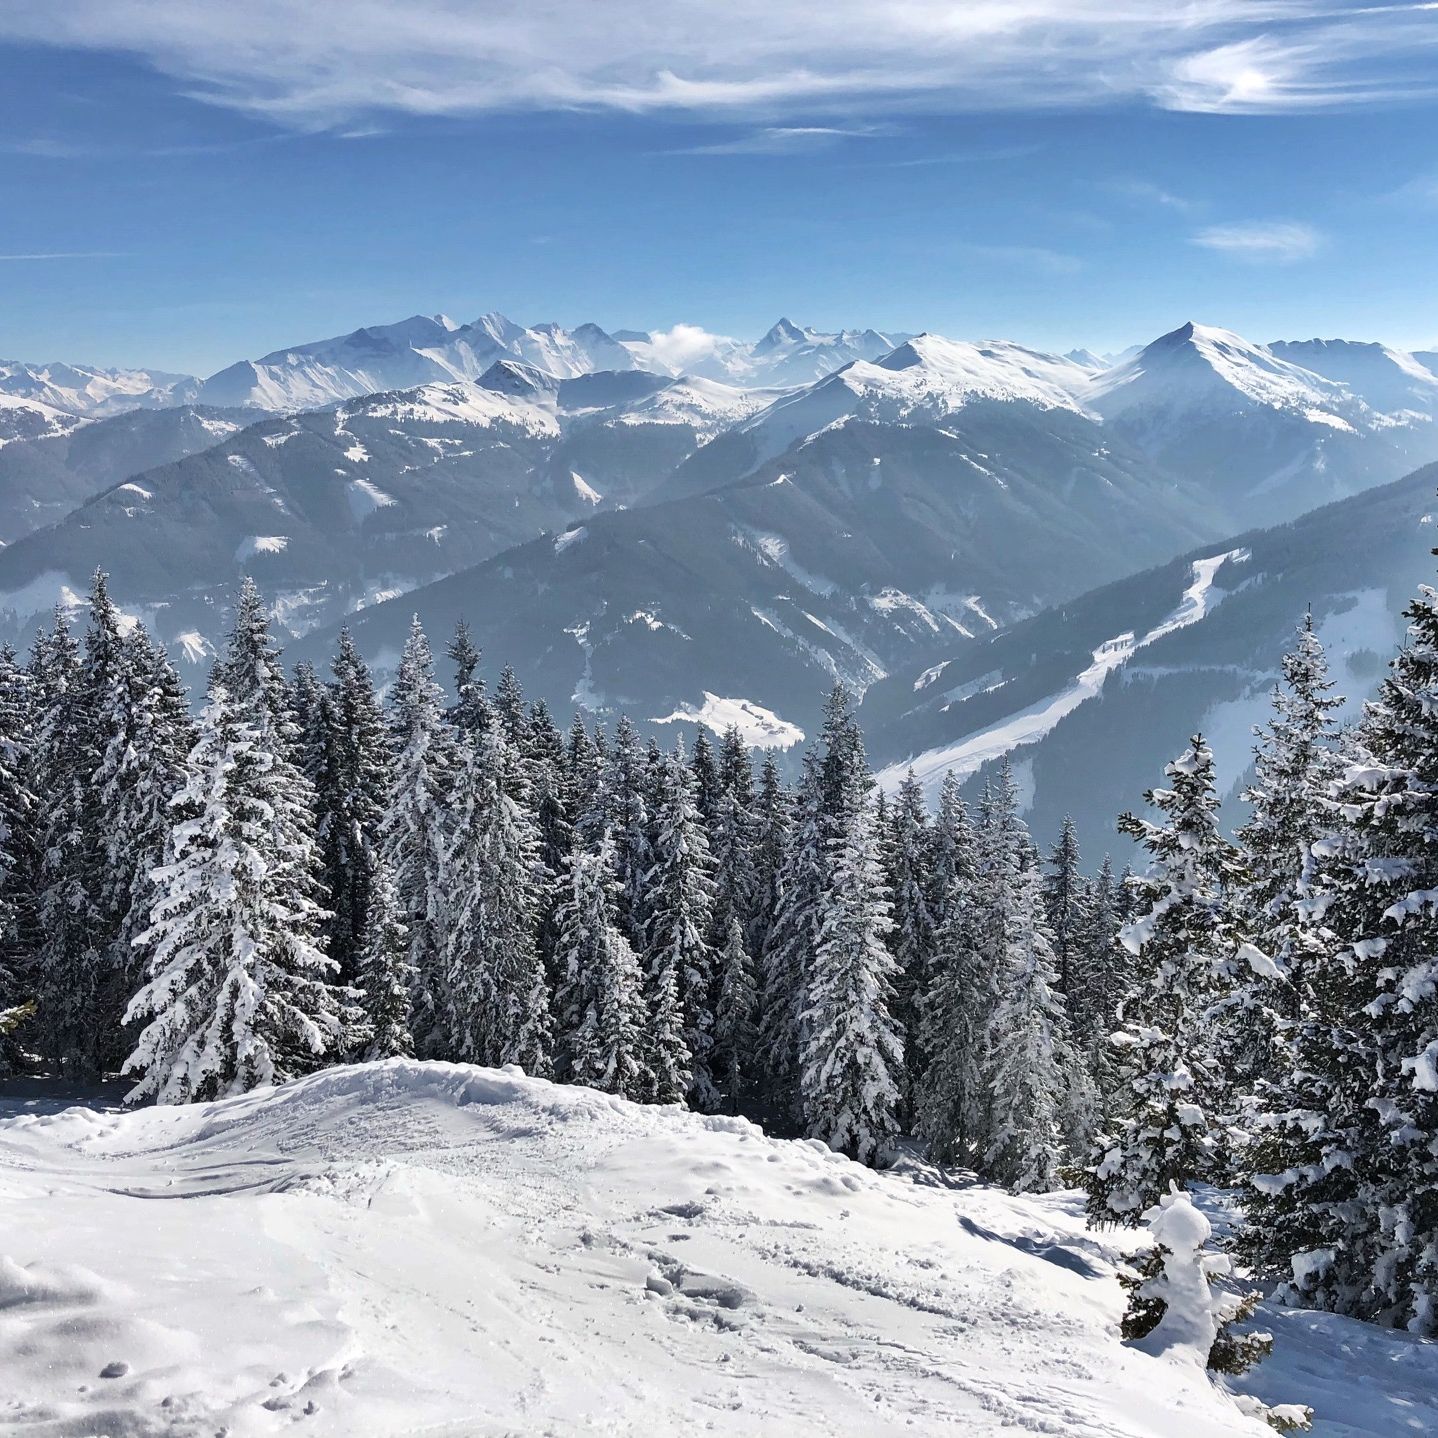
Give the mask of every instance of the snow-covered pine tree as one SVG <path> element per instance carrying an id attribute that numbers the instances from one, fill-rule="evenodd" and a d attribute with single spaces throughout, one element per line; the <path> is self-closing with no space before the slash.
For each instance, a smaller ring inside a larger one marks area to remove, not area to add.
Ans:
<path id="1" fill-rule="evenodd" d="M 533 817 L 510 797 L 506 769 L 524 762 L 498 724 L 466 737 L 464 762 L 456 787 L 452 831 L 442 875 L 447 899 L 446 951 L 447 987 L 441 1026 L 446 1049 L 453 1057 L 493 1065 L 515 1064 L 534 1076 L 547 1077 L 552 1071 L 553 1031 L 549 991 L 537 945 L 539 914 L 538 836 Z"/>
<path id="2" fill-rule="evenodd" d="M 1438 590 L 1424 586 L 1406 610 L 1408 637 L 1354 734 L 1345 769 L 1331 790 L 1335 828 L 1310 846 L 1311 864 L 1302 889 L 1302 915 L 1314 930 L 1298 963 L 1301 1010 L 1293 1031 L 1297 1057 L 1289 1082 L 1295 1106 L 1276 1133 L 1267 1175 L 1254 1178 L 1269 1200 L 1253 1216 L 1272 1225 L 1265 1257 L 1289 1260 L 1292 1276 L 1287 1298 L 1431 1336 L 1438 1331 L 1438 953 Z"/>
<path id="3" fill-rule="evenodd" d="M 577 842 L 597 849 L 599 842 L 609 831 L 609 806 L 606 790 L 607 776 L 598 746 L 586 727 L 582 714 L 575 713 L 566 741 L 566 807 L 570 815 Z"/>
<path id="4" fill-rule="evenodd" d="M 871 785 L 860 744 L 847 755 L 850 768 L 836 794 L 839 802 L 826 844 L 828 884 L 821 897 L 819 942 L 813 956 L 801 1033 L 800 1092 L 807 1134 L 862 1162 L 874 1165 L 896 1134 L 904 1039 L 891 1014 L 892 982 L 896 967 L 886 943 L 890 922 Z"/>
<path id="5" fill-rule="evenodd" d="M 1239 1375 L 1272 1352 L 1273 1336 L 1263 1332 L 1235 1333 L 1232 1326 L 1250 1317 L 1261 1296 L 1256 1290 L 1247 1293 L 1213 1292 L 1209 1280 L 1232 1272 L 1229 1256 L 1207 1250 L 1212 1226 L 1184 1191 L 1172 1190 L 1144 1215 L 1154 1243 L 1138 1269 L 1119 1276 L 1130 1297 L 1121 1330 L 1124 1338 L 1147 1353 L 1184 1357 L 1214 1372 Z M 1265 1421 L 1278 1432 L 1306 1431 L 1311 1425 L 1312 1411 L 1307 1405 L 1287 1403 L 1270 1406 L 1246 1395 L 1235 1396 L 1246 1415 Z"/>
<path id="6" fill-rule="evenodd" d="M 1228 1095 L 1212 1051 L 1211 1012 L 1224 995 L 1224 963 L 1232 947 L 1223 889 L 1233 863 L 1229 846 L 1219 833 L 1213 755 L 1200 735 L 1193 736 L 1187 750 L 1165 768 L 1171 787 L 1149 790 L 1145 801 L 1159 812 L 1158 823 L 1125 813 L 1118 827 L 1143 845 L 1150 857 L 1150 873 L 1135 884 L 1141 911 L 1123 930 L 1122 941 L 1137 962 L 1138 982 L 1123 1007 L 1123 1028 L 1114 1036 L 1119 1068 L 1117 1112 L 1111 1133 L 1100 1138 L 1087 1192 L 1090 1222 L 1134 1226 L 1170 1187 L 1213 1175 Z"/>
<path id="7" fill-rule="evenodd" d="M 1132 960 L 1118 940 L 1121 923 L 1117 887 L 1110 857 L 1106 854 L 1096 877 L 1087 887 L 1081 928 L 1071 954 L 1072 991 L 1065 999 L 1074 1049 L 1093 1082 L 1100 1117 L 1110 1113 L 1115 1080 L 1114 1051 L 1109 1038 L 1118 1026 L 1119 1005 L 1124 992 L 1124 974 Z"/>
<path id="8" fill-rule="evenodd" d="M 693 776 L 695 802 L 702 823 L 707 827 L 712 823 L 723 789 L 717 758 L 707 732 L 702 726 L 696 730 L 690 766 Z"/>
<path id="9" fill-rule="evenodd" d="M 363 1017 L 363 1047 L 360 1055 L 366 1062 L 414 1055 L 412 1003 L 414 976 L 409 961 L 408 938 L 400 913 L 399 897 L 392 875 L 382 856 L 375 854 L 370 861 L 371 884 L 368 919 L 356 965 Z"/>
<path id="10" fill-rule="evenodd" d="M 117 920 L 108 969 L 112 997 L 105 1009 L 114 1016 L 104 1055 L 106 1067 L 117 1067 L 132 1046 L 133 1034 L 125 1034 L 121 1020 L 146 971 L 146 956 L 136 937 L 146 926 L 157 894 L 152 873 L 162 860 L 173 819 L 171 803 L 184 780 L 186 760 L 195 738 L 185 690 L 166 653 L 138 623 L 123 640 L 124 690 L 110 701 L 128 717 L 101 714 L 96 731 L 108 736 L 97 779 L 96 806 L 109 837 L 105 847 L 107 881 L 111 888 L 106 903 Z"/>
<path id="11" fill-rule="evenodd" d="M 539 879 L 541 887 L 538 945 L 544 971 L 552 994 L 558 993 L 561 977 L 557 956 L 557 933 L 555 915 L 558 898 L 557 881 L 564 872 L 573 843 L 573 827 L 566 805 L 565 757 L 563 739 L 542 699 L 531 707 L 525 755 L 529 776 L 529 805 L 537 826 Z"/>
<path id="12" fill-rule="evenodd" d="M 389 698 L 391 781 L 382 827 L 382 855 L 393 876 L 408 937 L 408 961 L 413 974 L 413 1022 L 417 1052 L 428 1056 L 440 1038 L 436 1028 L 446 1000 L 445 934 L 448 920 L 443 875 L 448 806 L 456 768 L 452 736 L 443 716 L 443 695 L 433 676 L 433 658 L 417 615 L 413 620 Z"/>
<path id="13" fill-rule="evenodd" d="M 613 841 L 604 836 L 594 851 L 576 845 L 557 884 L 561 896 L 555 907 L 558 957 L 563 975 L 558 997 L 564 1072 L 569 1081 L 633 1099 L 644 1099 L 654 1088 L 643 1059 L 649 1018 L 639 960 L 616 922 Z"/>
<path id="14" fill-rule="evenodd" d="M 1050 870 L 1044 881 L 1043 890 L 1046 918 L 1053 937 L 1054 957 L 1058 990 L 1067 999 L 1073 987 L 1072 967 L 1075 961 L 1075 950 L 1085 925 L 1084 907 L 1087 896 L 1080 868 L 1080 855 L 1075 826 L 1070 816 L 1065 816 L 1061 825 L 1060 836 L 1050 851 L 1049 860 Z"/>
<path id="15" fill-rule="evenodd" d="M 821 933 L 823 897 L 828 886 L 828 871 L 822 823 L 822 779 L 819 756 L 812 748 L 804 754 L 802 777 L 796 794 L 778 881 L 775 913 L 761 954 L 758 1058 L 764 1081 L 766 1114 L 781 1132 L 800 1127 L 804 1121 L 798 1085 L 810 976 Z"/>
<path id="16" fill-rule="evenodd" d="M 731 913 L 722 947 L 717 954 L 718 977 L 715 1010 L 712 1068 L 716 1085 L 720 1088 L 728 1112 L 738 1114 L 754 1075 L 755 1053 L 755 1009 L 757 996 L 752 964 L 738 915 Z"/>
<path id="17" fill-rule="evenodd" d="M 14 650 L 0 645 L 0 1015 L 11 1015 L 0 1019 L 0 1073 L 13 1066 L 18 1057 L 22 1018 L 28 1018 L 35 977 L 34 969 L 37 940 L 35 887 L 39 858 L 36 842 L 41 810 L 31 786 L 34 736 L 34 686 L 32 678 L 16 661 Z"/>
<path id="18" fill-rule="evenodd" d="M 203 1102 L 291 1078 L 317 1068 L 344 1041 L 347 1017 L 331 981 L 333 966 L 318 945 L 320 911 L 292 881 L 291 859 L 276 863 L 275 782 L 279 766 L 241 710 L 231 704 L 222 684 L 215 683 L 201 719 L 198 738 L 187 762 L 185 784 L 173 802 L 176 818 L 156 880 L 159 890 L 148 930 L 139 938 L 150 954 L 148 981 L 131 1002 L 127 1022 L 147 1021 L 124 1071 L 138 1077 L 129 1101 Z"/>
<path id="19" fill-rule="evenodd" d="M 764 955 L 780 902 L 780 883 L 792 812 L 792 797 L 783 783 L 777 763 L 772 754 L 765 754 L 753 808 L 754 828 L 754 901 L 746 928 L 748 950 L 758 961 Z"/>
<path id="20" fill-rule="evenodd" d="M 735 918 L 744 930 L 750 924 L 757 900 L 756 841 L 759 833 L 753 810 L 754 799 L 752 779 L 747 753 L 733 730 L 721 749 L 721 790 L 707 828 L 713 864 L 714 895 L 711 942 L 716 951 L 727 944 L 730 920 Z M 731 738 L 738 747 L 736 755 L 729 751 Z"/>
<path id="21" fill-rule="evenodd" d="M 332 914 L 327 925 L 327 950 L 345 981 L 353 979 L 367 932 L 374 863 L 380 855 L 382 826 L 390 788 L 389 734 L 368 668 L 357 650 L 347 627 L 340 632 L 325 712 L 329 733 L 329 761 L 316 789 L 317 829 Z"/>
<path id="22" fill-rule="evenodd" d="M 607 773 L 600 792 L 607 809 L 608 830 L 614 841 L 620 927 L 638 953 L 644 950 L 646 925 L 646 879 L 652 867 L 651 820 L 646 800 L 647 778 L 645 758 L 636 730 L 626 715 L 619 718 L 614 741 L 606 762 Z"/>
<path id="23" fill-rule="evenodd" d="M 902 782 L 888 816 L 885 849 L 886 880 L 891 897 L 893 922 L 888 941 L 896 962 L 894 1015 L 905 1036 L 905 1063 L 902 1090 L 906 1112 L 912 1105 L 914 1087 L 922 1077 L 925 1055 L 918 1009 L 931 984 L 937 926 L 931 906 L 932 881 L 930 871 L 932 844 L 923 792 L 911 768 Z"/>
<path id="24" fill-rule="evenodd" d="M 653 1021 L 653 1049 L 647 1062 L 655 1080 L 657 1101 L 669 1102 L 686 1097 L 700 1111 L 714 1112 L 721 1100 L 710 1067 L 713 1040 L 714 954 L 709 940 L 714 895 L 709 847 L 697 803 L 697 785 L 679 739 L 664 766 L 659 803 L 654 817 L 653 862 L 645 882 L 647 915 L 645 963 Z M 674 1047 L 670 1015 L 671 990 L 682 1014 L 682 1045 Z"/>
<path id="25" fill-rule="evenodd" d="M 449 719 L 456 729 L 465 733 L 477 733 L 488 727 L 494 717 L 483 678 L 477 672 L 482 657 L 480 648 L 475 644 L 467 622 L 460 618 L 446 651 L 447 657 L 455 664 L 455 682 L 456 702 L 449 712 Z"/>
<path id="26" fill-rule="evenodd" d="M 522 687 L 512 666 L 506 665 L 501 673 L 493 702 L 493 710 L 510 743 L 522 752 L 525 740 L 526 722 L 526 712 Z"/>
<path id="27" fill-rule="evenodd" d="M 1012 875 L 1013 899 L 1005 941 L 1005 965 L 986 1043 L 992 1124 L 982 1161 L 983 1172 L 1016 1192 L 1046 1192 L 1058 1186 L 1058 1171 L 1072 1128 L 1075 1097 L 1081 1102 L 1087 1080 L 1070 1046 L 1061 995 L 1056 992 L 1056 967 L 1037 870 L 1029 866 Z"/>
<path id="28" fill-rule="evenodd" d="M 94 892 L 93 841 L 93 778 L 96 766 L 90 710 L 79 653 L 64 612 L 57 607 L 52 628 L 35 642 L 31 665 L 38 689 L 34 757 L 34 787 L 42 799 L 38 826 L 37 912 L 39 935 L 34 988 L 36 1008 L 33 1030 L 40 1053 L 66 1076 L 92 1077 L 100 1073 L 105 1033 L 100 1019 L 106 958 L 102 921 Z"/>
<path id="29" fill-rule="evenodd" d="M 972 1162 L 978 1142 L 987 1130 L 989 1107 L 983 1069 L 983 1043 L 993 999 L 991 974 L 985 967 L 976 941 L 969 909 L 954 905 L 937 930 L 930 985 L 918 1009 L 927 1061 L 915 1097 L 915 1131 L 927 1141 L 929 1156 L 940 1165 Z"/>
<path id="30" fill-rule="evenodd" d="M 949 769 L 942 780 L 938 807 L 930 828 L 931 853 L 929 859 L 929 907 L 936 930 L 945 920 L 954 906 L 967 902 L 967 889 L 974 876 L 974 837 L 958 777 Z"/>
<path id="31" fill-rule="evenodd" d="M 1243 797 L 1252 805 L 1251 818 L 1236 834 L 1240 852 L 1233 909 L 1243 915 L 1241 942 L 1231 961 L 1234 982 L 1222 1023 L 1224 1038 L 1221 1054 L 1240 1093 L 1254 1099 L 1290 1066 L 1281 1027 L 1296 1018 L 1302 985 L 1301 958 L 1310 938 L 1297 904 L 1309 848 L 1330 819 L 1328 793 L 1343 769 L 1336 747 L 1336 711 L 1343 703 L 1327 676 L 1327 660 L 1308 613 L 1300 625 L 1294 647 L 1283 657 L 1283 681 L 1273 689 L 1271 723 L 1255 729 L 1255 780 Z M 1279 1111 L 1290 1106 L 1274 1093 Z"/>

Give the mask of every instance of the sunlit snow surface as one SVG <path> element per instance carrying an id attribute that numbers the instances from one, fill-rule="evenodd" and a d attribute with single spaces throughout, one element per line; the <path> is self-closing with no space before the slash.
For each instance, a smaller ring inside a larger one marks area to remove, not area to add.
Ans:
<path id="1" fill-rule="evenodd" d="M 1023 1201 L 984 1187 L 947 1187 L 931 1173 L 874 1174 L 812 1143 L 771 1140 L 745 1121 L 635 1105 L 596 1093 L 465 1066 L 398 1062 L 340 1070 L 222 1104 L 120 1115 L 83 1109 L 0 1122 L 0 1431 L 19 1433 L 388 1435 L 393 1434 L 1049 1434 L 1085 1438 L 1262 1436 L 1195 1364 L 1133 1352 L 1116 1338 L 1122 1301 L 1108 1242 L 1084 1231 L 1075 1194 Z M 1343 1367 L 1331 1322 L 1301 1351 Z M 1412 1384 L 1424 1373 L 1393 1364 L 1385 1379 Z M 1380 1335 L 1384 1354 L 1415 1353 Z"/>

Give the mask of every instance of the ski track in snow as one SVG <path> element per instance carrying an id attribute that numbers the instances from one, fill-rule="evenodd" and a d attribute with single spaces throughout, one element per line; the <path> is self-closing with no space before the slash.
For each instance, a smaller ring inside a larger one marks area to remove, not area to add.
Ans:
<path id="1" fill-rule="evenodd" d="M 636 1104 L 503 1071 L 395 1061 L 340 1069 L 215 1105 L 120 1114 L 78 1109 L 0 1122 L 0 1346 L 6 1355 L 0 1431 L 19 1434 L 240 1435 L 603 1434 L 1045 1434 L 1071 1438 L 1263 1438 L 1195 1363 L 1151 1358 L 1117 1341 L 1122 1299 L 1107 1240 L 1084 1231 L 1077 1194 L 1021 1199 L 979 1185 L 951 1187 L 929 1174 L 877 1175 L 811 1142 L 771 1140 L 746 1121 Z"/>
<path id="2" fill-rule="evenodd" d="M 929 750 L 909 760 L 886 767 L 876 777 L 886 792 L 895 793 L 911 767 L 928 797 L 933 798 L 950 769 L 962 781 L 978 771 L 984 764 L 1045 737 L 1065 716 L 1101 693 L 1108 675 L 1125 664 L 1133 654 L 1169 634 L 1202 620 L 1213 605 L 1213 584 L 1220 568 L 1227 562 L 1239 563 L 1248 557 L 1246 550 L 1237 549 L 1195 561 L 1191 567 L 1192 579 L 1170 616 L 1138 638 L 1130 631 L 1107 640 L 1093 651 L 1092 661 L 1067 687 L 997 724 L 947 746 Z"/>

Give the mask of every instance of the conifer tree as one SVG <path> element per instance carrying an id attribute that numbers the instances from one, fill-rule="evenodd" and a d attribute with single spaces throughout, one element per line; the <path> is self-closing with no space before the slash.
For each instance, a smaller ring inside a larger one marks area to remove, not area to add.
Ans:
<path id="1" fill-rule="evenodd" d="M 369 672 L 347 628 L 341 630 L 333 666 L 334 678 L 323 711 L 329 732 L 329 761 L 316 787 L 317 829 L 331 910 L 327 949 L 345 979 L 353 977 L 367 934 L 374 862 L 378 861 L 390 784 L 389 736 Z"/>
<path id="2" fill-rule="evenodd" d="M 450 722 L 462 733 L 478 733 L 487 728 L 493 719 L 493 711 L 488 698 L 484 680 L 477 673 L 482 655 L 465 620 L 460 619 L 446 651 L 455 666 L 455 680 L 456 702 L 449 712 Z M 513 701 L 506 695 L 506 704 Z"/>
<path id="3" fill-rule="evenodd" d="M 549 992 L 536 941 L 539 918 L 538 837 L 532 816 L 509 796 L 505 769 L 522 762 L 500 726 L 491 726 L 469 738 L 455 797 L 453 833 L 442 870 L 447 902 L 446 948 L 447 982 L 442 1031 L 446 1047 L 456 1057 L 493 1065 L 516 1064 L 532 1075 L 546 1077 L 552 1072 L 553 1036 Z"/>
<path id="4" fill-rule="evenodd" d="M 758 962 L 764 955 L 780 904 L 781 877 L 788 840 L 793 798 L 783 784 L 777 764 L 772 754 L 765 754 L 753 807 L 754 838 L 753 842 L 754 886 L 752 907 L 746 926 L 746 937 L 749 951 Z"/>
<path id="5" fill-rule="evenodd" d="M 779 874 L 776 910 L 761 957 L 759 1058 L 772 1117 L 782 1130 L 802 1123 L 799 1076 L 810 976 L 823 921 L 822 902 L 828 880 L 821 807 L 822 798 L 820 760 L 812 749 L 804 755 L 804 767 L 793 810 L 793 820 Z"/>
<path id="6" fill-rule="evenodd" d="M 1354 735 L 1343 772 L 1331 788 L 1331 831 L 1311 843 L 1301 893 L 1301 916 L 1310 927 L 1302 954 L 1289 956 L 1289 973 L 1297 978 L 1299 1013 L 1290 1030 L 1295 1057 L 1284 1081 L 1289 1110 L 1272 1110 L 1250 1160 L 1256 1170 L 1247 1239 L 1265 1269 L 1289 1268 L 1285 1297 L 1430 1336 L 1438 1332 L 1438 970 L 1438 924 L 1433 895 L 1438 889 L 1438 592 L 1424 585 L 1406 611 L 1408 637 Z"/>
<path id="7" fill-rule="evenodd" d="M 656 1080 L 659 1102 L 688 1096 L 694 1107 L 712 1113 L 721 1099 L 710 1068 L 714 1020 L 713 1009 L 714 957 L 709 938 L 712 921 L 713 890 L 709 849 L 696 801 L 696 781 L 685 759 L 681 739 L 665 764 L 653 840 L 653 863 L 646 880 L 647 894 L 646 966 L 653 1019 L 654 1050 L 648 1062 Z M 682 1023 L 682 1046 L 674 1048 L 669 1007 L 677 999 Z M 685 1084 L 677 1095 L 666 1092 L 669 1082 Z M 672 1063 L 667 1049 L 683 1053 L 683 1059 Z"/>
<path id="8" fill-rule="evenodd" d="M 1025 868 L 1013 875 L 1014 899 L 1005 941 L 1005 964 L 987 1044 L 992 1125 L 983 1159 L 985 1173 L 1017 1192 L 1044 1192 L 1058 1186 L 1058 1173 L 1076 1088 L 1081 1092 L 1088 1076 L 1079 1070 L 1067 1038 L 1067 1019 L 1055 987 L 1056 967 L 1035 868 Z"/>
<path id="9" fill-rule="evenodd" d="M 104 978 L 104 930 L 94 890 L 92 793 L 95 762 L 90 711 L 79 652 L 62 609 L 56 608 L 52 629 L 37 641 L 31 665 L 38 686 L 35 744 L 35 788 L 42 797 L 38 828 L 37 914 L 39 933 L 35 982 L 35 1037 L 42 1054 L 64 1075 L 89 1078 L 101 1072 L 104 1033 L 100 1016 Z"/>
<path id="10" fill-rule="evenodd" d="M 1118 827 L 1141 843 L 1151 856 L 1150 874 L 1136 884 L 1144 910 L 1123 930 L 1122 941 L 1139 962 L 1140 981 L 1123 1007 L 1123 1028 L 1114 1037 L 1120 1056 L 1118 1111 L 1112 1134 L 1099 1142 L 1098 1158 L 1090 1176 L 1088 1207 L 1091 1221 L 1132 1226 L 1173 1185 L 1212 1175 L 1228 1096 L 1211 1050 L 1210 1013 L 1223 994 L 1223 972 L 1231 934 L 1224 907 L 1224 883 L 1233 861 L 1215 821 L 1218 806 L 1212 753 L 1197 734 L 1183 754 L 1165 769 L 1172 787 L 1150 790 L 1144 798 L 1160 814 L 1157 823 L 1125 813 Z"/>
<path id="11" fill-rule="evenodd" d="M 931 986 L 937 927 L 931 905 L 932 881 L 930 870 L 932 843 L 922 790 L 911 768 L 902 782 L 888 818 L 885 874 L 893 908 L 889 943 L 896 962 L 894 1015 L 905 1035 L 905 1104 L 910 1103 L 911 1086 L 919 1080 L 925 1063 L 919 1012 L 922 999 Z"/>
<path id="12" fill-rule="evenodd" d="M 128 1022 L 148 1021 L 124 1069 L 138 1078 L 129 1100 L 180 1103 L 212 1100 L 312 1071 L 345 1040 L 346 1016 L 331 978 L 333 967 L 318 944 L 321 912 L 291 880 L 298 858 L 278 852 L 275 783 L 279 766 L 244 713 L 217 682 L 212 688 L 176 805 L 150 928 L 140 937 L 150 954 L 148 981 L 130 1003 Z"/>
<path id="13" fill-rule="evenodd" d="M 801 1032 L 800 1090 L 807 1133 L 862 1162 L 874 1164 L 896 1134 L 904 1040 L 891 1015 L 894 962 L 885 943 L 891 921 L 883 881 L 874 802 L 864 790 L 868 783 L 859 746 L 841 798 L 842 823 L 834 824 L 825 849 L 830 883 L 822 898 L 819 943 L 814 953 Z"/>
<path id="14" fill-rule="evenodd" d="M 644 755 L 635 730 L 626 715 L 617 725 L 613 747 L 607 758 L 607 772 L 601 792 L 608 811 L 608 829 L 613 839 L 617 877 L 620 927 L 637 951 L 644 950 L 647 919 L 646 882 L 653 863 L 651 821 L 646 798 L 647 780 Z"/>
<path id="15" fill-rule="evenodd" d="M 506 665 L 501 673 L 493 702 L 493 711 L 509 742 L 522 752 L 525 738 L 525 707 L 522 687 L 512 666 Z"/>
<path id="16" fill-rule="evenodd" d="M 557 947 L 563 977 L 558 998 L 563 1037 L 564 1073 L 569 1081 L 633 1099 L 646 1098 L 653 1088 L 643 1057 L 648 1016 L 639 961 L 616 922 L 613 841 L 605 837 L 593 851 L 577 846 L 567 860 L 558 886 L 562 894 L 556 906 Z"/>
<path id="17" fill-rule="evenodd" d="M 362 997 L 364 1044 L 361 1055 L 366 1061 L 415 1056 L 412 1026 L 412 993 L 415 979 L 409 962 L 407 936 L 400 914 L 399 898 L 391 873 L 381 857 L 376 855 L 370 864 L 371 882 L 369 917 L 357 962 L 357 981 Z"/>
<path id="18" fill-rule="evenodd" d="M 972 882 L 974 871 L 974 836 L 957 776 L 949 769 L 942 780 L 938 807 L 930 832 L 931 853 L 929 863 L 929 909 L 936 928 L 945 921 L 953 907 L 967 902 L 967 886 Z"/>
<path id="19" fill-rule="evenodd" d="M 1326 657 L 1308 614 L 1300 626 L 1294 648 L 1282 659 L 1283 682 L 1274 687 L 1270 725 L 1256 728 L 1255 780 L 1243 797 L 1253 806 L 1250 819 L 1237 833 L 1241 862 L 1234 907 L 1244 916 L 1242 939 L 1233 957 L 1234 983 L 1222 1022 L 1226 1040 L 1221 1054 L 1245 1093 L 1255 1101 L 1288 1069 L 1291 1058 L 1281 1031 L 1296 1018 L 1303 985 L 1302 958 L 1309 941 L 1308 927 L 1297 907 L 1309 849 L 1330 818 L 1329 792 L 1343 769 L 1336 748 L 1336 711 L 1342 704 L 1327 676 Z M 1282 1109 L 1290 1105 L 1275 1093 L 1268 1106 Z"/>
<path id="20" fill-rule="evenodd" d="M 448 918 L 443 879 L 448 804 L 455 770 L 454 750 L 443 716 L 443 694 L 433 677 L 433 662 L 428 640 L 415 616 L 389 697 L 391 783 L 382 828 L 382 855 L 393 876 L 399 899 L 401 920 L 408 933 L 408 961 L 413 974 L 413 1022 L 417 1052 L 428 1056 L 442 1039 L 437 1026 L 446 1001 L 445 937 Z"/>
<path id="21" fill-rule="evenodd" d="M 35 949 L 37 944 L 36 891 L 39 855 L 35 844 L 41 809 L 32 787 L 34 732 L 34 686 L 32 678 L 16 661 L 13 649 L 0 645 L 0 1015 L 10 1016 L 0 1019 L 0 1074 L 13 1067 L 18 1057 L 22 1021 L 30 1017 L 35 976 Z"/>
<path id="22" fill-rule="evenodd" d="M 717 956 L 718 975 L 712 1065 L 715 1081 L 721 1092 L 728 1112 L 737 1114 L 754 1075 L 756 986 L 742 927 L 736 914 L 730 913 L 724 943 Z"/>
<path id="23" fill-rule="evenodd" d="M 1071 817 L 1065 816 L 1062 822 L 1060 836 L 1050 852 L 1050 871 L 1045 880 L 1043 890 L 1047 923 L 1052 934 L 1058 991 L 1067 998 L 1073 988 L 1073 969 L 1080 937 L 1085 927 L 1085 890 L 1080 869 L 1080 857 L 1075 826 Z"/>
<path id="24" fill-rule="evenodd" d="M 1092 1079 L 1101 1116 L 1109 1114 L 1115 1085 L 1114 1052 L 1109 1038 L 1118 1026 L 1122 984 L 1121 971 L 1132 961 L 1117 938 L 1122 925 L 1117 887 L 1110 857 L 1105 855 L 1098 874 L 1088 888 L 1082 912 L 1082 927 L 1077 936 L 1071 963 L 1072 985 L 1066 1003 L 1073 1043 L 1078 1057 Z"/>

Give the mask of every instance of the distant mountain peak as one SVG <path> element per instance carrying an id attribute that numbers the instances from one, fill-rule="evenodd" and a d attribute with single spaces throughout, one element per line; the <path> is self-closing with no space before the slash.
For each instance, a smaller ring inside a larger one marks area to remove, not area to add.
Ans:
<path id="1" fill-rule="evenodd" d="M 814 332 L 797 327 L 786 317 L 781 317 L 754 346 L 754 352 L 758 354 L 767 353 L 782 346 L 804 343 L 816 337 Z"/>

